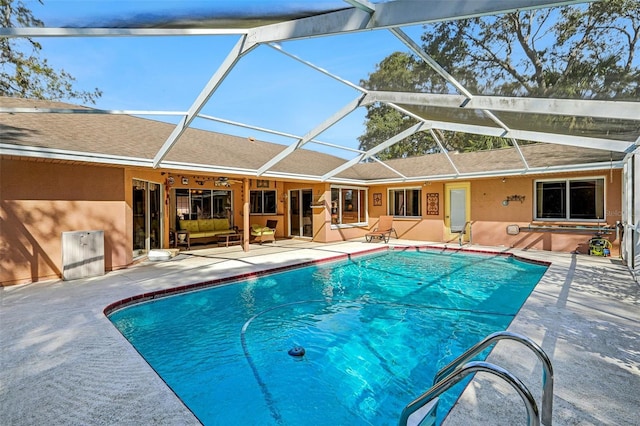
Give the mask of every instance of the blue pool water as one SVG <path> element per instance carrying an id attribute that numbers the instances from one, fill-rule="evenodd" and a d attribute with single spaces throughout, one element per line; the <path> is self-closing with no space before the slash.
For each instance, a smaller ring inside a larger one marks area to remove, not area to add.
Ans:
<path id="1" fill-rule="evenodd" d="M 142 303 L 116 311 L 108 317 L 173 390 L 205 425 L 245 424 L 250 425 L 395 425 L 405 405 L 430 387 L 436 371 L 490 333 L 506 329 L 547 268 L 503 256 L 412 250 L 386 252 L 339 262 L 303 268 Z M 463 389 L 462 382 L 447 393 L 438 407 L 438 419 L 442 420 Z M 291 357 L 288 350 L 302 346 L 306 351 L 304 357 Z"/>

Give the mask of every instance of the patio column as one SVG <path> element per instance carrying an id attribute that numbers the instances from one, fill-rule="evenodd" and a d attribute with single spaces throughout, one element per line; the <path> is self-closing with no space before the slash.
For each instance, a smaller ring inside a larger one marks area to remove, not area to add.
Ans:
<path id="1" fill-rule="evenodd" d="M 242 245 L 243 251 L 248 252 L 249 250 L 250 227 L 249 206 L 250 195 L 249 188 L 249 179 L 244 177 L 242 182 L 243 188 L 243 208 L 243 226 Z"/>

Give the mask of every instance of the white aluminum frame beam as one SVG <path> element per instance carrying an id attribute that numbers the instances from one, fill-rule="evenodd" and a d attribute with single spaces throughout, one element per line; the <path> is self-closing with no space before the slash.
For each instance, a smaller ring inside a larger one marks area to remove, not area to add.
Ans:
<path id="1" fill-rule="evenodd" d="M 608 139 L 577 136 L 540 132 L 511 129 L 506 132 L 504 129 L 484 126 L 464 124 L 453 122 L 434 121 L 423 118 L 424 122 L 429 124 L 436 129 L 498 137 L 509 138 L 554 144 L 564 145 L 595 149 L 606 150 L 617 152 L 627 152 L 629 148 L 636 145 L 630 142 Z"/>
<path id="2" fill-rule="evenodd" d="M 344 0 L 345 2 L 358 9 L 362 10 L 366 12 L 371 13 L 375 11 L 376 5 L 366 0 Z"/>
<path id="3" fill-rule="evenodd" d="M 344 0 L 355 7 L 343 10 L 322 13 L 309 17 L 251 29 L 169 29 L 147 28 L 0 28 L 0 36 L 13 37 L 112 37 L 116 36 L 241 35 L 241 38 L 186 113 L 151 111 L 130 113 L 144 115 L 184 115 L 183 120 L 179 123 L 153 159 L 153 168 L 173 163 L 163 161 L 166 156 L 240 58 L 261 43 L 331 35 L 374 29 L 388 28 L 415 52 L 421 52 L 415 43 L 396 27 L 504 13 L 519 10 L 587 3 L 594 0 L 488 0 L 481 2 L 468 2 L 444 0 L 431 0 L 428 8 L 421 2 L 405 0 L 374 4 L 364 0 Z M 453 108 L 465 107 L 489 111 L 514 111 L 514 101 L 517 105 L 516 112 L 586 116 L 636 120 L 640 116 L 638 103 L 619 103 L 613 112 L 611 101 L 547 100 L 473 96 L 434 61 L 423 58 L 438 72 L 466 96 L 455 99 L 448 95 L 394 93 L 390 96 L 384 92 L 369 94 L 363 89 L 295 57 L 298 60 L 366 94 L 357 100 L 354 108 L 348 111 L 344 108 L 262 166 L 255 175 L 277 175 L 267 171 L 292 152 L 309 142 L 318 142 L 312 139 L 361 104 L 377 101 L 391 103 L 412 103 L 407 97 L 419 97 L 418 103 Z M 421 117 L 417 128 L 427 127 L 511 138 L 517 148 L 515 138 L 617 151 L 631 151 L 635 144 L 605 139 L 587 138 L 510 129 L 489 112 L 501 129 L 496 128 L 426 120 Z M 402 133 L 346 163 L 356 163 L 374 155 L 392 144 Z M 576 105 L 588 102 L 588 113 L 581 113 Z M 129 113 L 123 111 L 101 111 L 98 113 Z M 80 110 L 81 113 L 95 113 L 99 110 Z M 328 180 L 335 170 L 321 177 Z M 594 102 L 602 102 L 604 106 L 594 107 Z M 380 95 L 381 99 L 369 100 Z"/>
<path id="4" fill-rule="evenodd" d="M 618 152 L 628 152 L 636 146 L 636 143 L 609 139 L 583 137 L 561 134 L 508 129 L 454 122 L 448 122 L 433 120 L 426 118 L 420 117 L 390 102 L 390 106 L 426 124 L 435 129 L 497 137 L 532 141 L 596 149 L 608 150 Z M 449 156 L 446 150 L 444 153 Z"/>
<path id="5" fill-rule="evenodd" d="M 309 132 L 298 141 L 290 145 L 271 159 L 258 169 L 258 176 L 262 175 L 293 152 L 303 146 L 321 133 L 332 126 L 340 120 L 360 106 L 364 95 L 362 95 L 350 102 L 322 123 Z"/>
<path id="6" fill-rule="evenodd" d="M 301 139 L 301 136 L 267 128 L 247 124 L 230 120 L 203 114 L 198 114 L 198 118 L 204 119 L 230 125 L 232 126 L 254 130 L 264 133 L 280 136 L 292 139 Z M 363 153 L 364 151 L 357 149 L 343 146 L 315 139 L 313 139 L 308 142 L 313 143 L 329 147 L 357 153 Z"/>
<path id="7" fill-rule="evenodd" d="M 40 114 L 38 113 L 55 114 L 94 114 L 117 115 L 135 115 L 150 116 L 154 115 L 169 116 L 186 116 L 186 111 L 166 111 L 144 110 L 112 110 L 98 109 L 52 108 L 22 107 L 0 107 L 0 113 L 8 113 L 10 114 L 21 113 Z"/>
<path id="8" fill-rule="evenodd" d="M 311 68 L 316 71 L 321 73 L 337 81 L 358 91 L 362 93 L 366 93 L 369 91 L 362 87 L 340 77 L 314 64 L 284 50 L 280 44 L 276 43 L 267 43 L 266 45 L 296 61 L 305 65 Z"/>
<path id="9" fill-rule="evenodd" d="M 350 160 L 338 167 L 330 171 L 321 177 L 321 180 L 324 181 L 349 168 L 356 164 L 369 158 L 381 151 L 399 142 L 405 138 L 421 130 L 426 125 L 422 122 L 420 122 L 396 135 L 386 141 L 379 144 L 362 154 Z"/>
<path id="10" fill-rule="evenodd" d="M 404 109 L 392 103 L 388 105 L 390 106 L 400 112 L 408 115 L 421 122 L 428 123 L 430 124 L 430 131 L 433 137 L 433 124 L 416 115 L 411 112 Z M 455 164 L 454 163 L 447 149 L 443 146 L 441 142 L 438 138 L 434 138 L 439 147 L 451 165 Z M 453 166 L 457 173 L 457 167 Z"/>
<path id="11" fill-rule="evenodd" d="M 224 28 L 91 28 L 0 28 L 0 37 L 103 37 L 126 36 L 227 35 L 250 35 L 250 41 L 257 43 L 313 37 L 379 28 L 416 25 L 435 22 L 506 13 L 521 10 L 588 3 L 596 0 L 496 0 L 472 1 L 430 0 L 425 8 L 425 3 L 412 0 L 400 0 L 384 3 L 373 4 L 356 0 L 347 2 L 351 4 L 357 3 L 355 7 L 331 12 L 320 12 L 313 16 L 260 27 L 256 29 L 234 28 L 230 29 Z M 374 12 L 369 11 L 374 6 Z"/>
<path id="12" fill-rule="evenodd" d="M 443 68 L 430 56 L 425 53 L 420 46 L 411 39 L 405 32 L 398 28 L 391 28 L 390 31 L 414 53 L 426 63 L 446 81 L 454 87 L 467 98 L 462 107 L 475 96 L 470 92 L 456 79 Z M 504 123 L 490 111 L 486 109 L 482 112 L 499 126 L 508 131 L 509 127 Z M 512 142 L 516 148 L 525 166 L 528 167 L 527 162 L 519 148 L 514 138 Z M 433 131 L 431 130 L 432 136 L 440 146 L 442 150 L 446 153 L 446 151 Z M 452 160 L 447 153 L 447 157 L 455 169 L 455 167 Z"/>
<path id="13" fill-rule="evenodd" d="M 256 46 L 246 42 L 246 37 L 241 37 L 229 53 L 221 65 L 213 75 L 203 89 L 187 112 L 187 114 L 174 129 L 171 134 L 160 149 L 156 154 L 153 160 L 153 167 L 157 168 L 171 149 L 197 116 L 206 103 L 240 59 L 244 55 Z"/>
<path id="14" fill-rule="evenodd" d="M 109 164 L 116 164 L 143 167 L 151 167 L 151 159 L 128 157 L 104 154 L 94 154 L 85 152 L 8 144 L 0 144 L 0 155 L 12 155 L 53 160 L 76 161 Z M 540 167 L 525 170 L 517 169 L 443 175 L 427 175 L 408 177 L 396 172 L 406 182 L 416 182 L 428 180 L 442 180 L 465 177 L 473 178 L 505 176 L 517 174 L 521 175 L 579 171 L 601 170 L 606 167 L 623 168 L 624 160 L 608 163 L 597 163 Z M 255 175 L 255 170 L 235 167 L 209 166 L 198 164 L 169 161 L 162 165 L 168 170 L 177 170 L 198 172 L 217 173 L 229 175 Z M 397 179 L 377 179 L 367 180 L 336 177 L 328 181 L 332 183 L 340 183 L 360 185 L 370 185 L 399 182 Z M 281 172 L 269 172 L 266 177 L 277 179 L 302 179 L 321 182 L 321 176 L 296 174 Z"/>
<path id="15" fill-rule="evenodd" d="M 436 142 L 452 167 L 454 170 L 456 175 L 460 174 L 459 170 L 455 164 L 453 160 L 449 154 L 448 151 L 442 143 L 432 127 L 428 129 L 432 137 Z"/>
<path id="16" fill-rule="evenodd" d="M 395 1 L 375 4 L 375 10 L 372 14 L 367 7 L 355 7 L 285 22 L 268 25 L 258 28 L 249 35 L 250 40 L 256 43 L 301 39 L 321 36 L 341 34 L 350 32 L 404 26 L 417 25 L 448 20 L 453 20 L 506 13 L 521 10 L 587 3 L 595 0 L 496 0 L 472 1 L 430 0 L 427 7 L 424 2 L 412 0 L 397 0 Z"/>
<path id="17" fill-rule="evenodd" d="M 612 163 L 594 163 L 574 165 L 563 165 L 531 168 L 526 170 L 522 169 L 517 169 L 499 170 L 488 172 L 470 172 L 455 174 L 424 175 L 407 178 L 404 182 L 437 181 L 466 178 L 485 178 L 520 175 L 520 176 L 546 174 L 565 172 L 602 171 L 602 169 L 612 167 L 618 169 L 623 167 L 623 161 L 617 161 Z M 375 179 L 366 181 L 367 185 L 396 183 L 397 179 L 384 178 L 382 179 Z"/>
<path id="18" fill-rule="evenodd" d="M 0 37 L 16 38 L 17 37 L 122 37 L 132 37 L 143 36 L 147 37 L 160 36 L 192 36 L 215 35 L 247 35 L 251 30 L 238 28 L 230 29 L 202 28 L 93 28 L 74 28 L 30 27 L 28 28 L 0 28 Z"/>
<path id="19" fill-rule="evenodd" d="M 466 97 L 470 99 L 474 96 L 456 79 L 449 73 L 436 61 L 430 56 L 426 54 L 418 44 L 409 36 L 405 32 L 398 28 L 392 28 L 388 31 L 392 33 L 416 55 L 422 59 L 426 63 L 438 74 L 446 81 L 453 86 Z"/>
<path id="20" fill-rule="evenodd" d="M 389 170 L 395 174 L 396 174 L 401 177 L 403 181 L 407 181 L 408 177 L 390 166 L 379 159 L 373 156 L 372 155 L 371 159 Z"/>
<path id="21" fill-rule="evenodd" d="M 397 103 L 411 105 L 421 105 L 457 109 L 462 108 L 495 111 L 518 112 L 533 114 L 576 116 L 583 116 L 587 117 L 634 120 L 640 120 L 640 102 L 572 99 L 538 98 L 505 97 L 499 96 L 474 96 L 470 99 L 465 96 L 441 94 L 374 91 L 369 91 L 367 96 L 371 98 L 364 101 L 368 103 L 374 102 Z"/>

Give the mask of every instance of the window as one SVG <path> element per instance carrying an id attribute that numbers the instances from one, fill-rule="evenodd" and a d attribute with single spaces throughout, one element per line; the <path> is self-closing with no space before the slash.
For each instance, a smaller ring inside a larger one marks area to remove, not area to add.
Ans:
<path id="1" fill-rule="evenodd" d="M 250 192 L 250 214 L 277 214 L 276 205 L 277 207 L 276 198 L 276 190 L 254 190 Z"/>
<path id="2" fill-rule="evenodd" d="M 182 219 L 197 219 L 220 218 L 227 218 L 232 219 L 231 209 L 232 203 L 232 191 L 228 190 L 210 190 L 206 189 L 202 190 L 190 189 L 175 189 L 176 207 L 175 213 L 177 218 Z"/>
<path id="3" fill-rule="evenodd" d="M 604 178 L 592 178 L 590 179 L 574 179 L 547 181 L 535 181 L 536 219 L 573 220 L 604 220 Z"/>
<path id="4" fill-rule="evenodd" d="M 389 189 L 389 204 L 388 209 L 390 215 L 396 216 L 421 217 L 421 189 L 415 188 L 403 188 L 401 189 Z"/>
<path id="5" fill-rule="evenodd" d="M 366 223 L 366 205 L 367 193 L 365 189 L 350 187 L 331 187 L 331 212 L 332 224 L 336 225 L 355 224 L 359 224 Z"/>

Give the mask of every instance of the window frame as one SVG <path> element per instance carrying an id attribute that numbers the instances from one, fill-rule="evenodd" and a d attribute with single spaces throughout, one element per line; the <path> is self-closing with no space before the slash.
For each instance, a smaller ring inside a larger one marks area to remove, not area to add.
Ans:
<path id="1" fill-rule="evenodd" d="M 606 221 L 607 211 L 606 207 L 607 197 L 607 193 L 606 176 L 580 176 L 582 177 L 559 178 L 537 179 L 533 181 L 533 217 L 535 221 L 558 222 L 579 222 L 596 223 Z M 600 201 L 602 204 L 602 217 L 597 217 L 598 204 L 598 200 L 595 200 L 595 205 L 596 217 L 592 218 L 574 218 L 570 216 L 575 213 L 575 209 L 572 210 L 571 201 L 571 195 L 572 191 L 571 184 L 578 182 L 595 182 L 596 194 L 599 180 L 602 184 L 602 198 Z M 538 184 L 555 183 L 564 185 L 564 200 L 565 208 L 564 217 L 551 218 L 538 216 L 538 205 L 539 201 L 538 190 Z"/>
<path id="2" fill-rule="evenodd" d="M 249 207 L 249 211 L 250 215 L 268 215 L 272 216 L 277 214 L 277 201 L 278 199 L 277 194 L 277 190 L 273 189 L 250 189 L 249 199 L 250 203 Z M 265 193 L 273 193 L 273 205 L 274 211 L 265 211 L 265 207 L 267 204 L 265 201 Z M 253 194 L 255 193 L 260 193 L 260 211 L 254 211 L 254 207 L 253 202 L 254 199 Z"/>
<path id="3" fill-rule="evenodd" d="M 347 185 L 330 185 L 330 192 L 331 204 L 330 211 L 332 216 L 331 227 L 335 229 L 340 228 L 368 226 L 368 188 L 364 187 Z M 349 222 L 343 223 L 343 214 L 348 210 L 341 208 L 346 205 L 346 197 L 343 201 L 343 195 L 346 191 L 351 191 L 351 196 L 350 200 L 352 204 L 357 201 L 349 212 L 355 212 L 357 219 L 355 222 Z M 332 197 L 335 189 L 338 193 L 337 205 L 334 211 L 334 201 L 337 201 Z M 334 214 L 336 217 L 337 223 L 334 223 Z"/>
<path id="4" fill-rule="evenodd" d="M 196 200 L 202 200 L 202 210 L 201 212 L 202 218 L 229 218 L 232 223 L 233 219 L 233 205 L 234 191 L 230 189 L 198 189 L 186 187 L 172 188 L 175 204 L 173 210 L 175 217 L 182 219 L 198 219 L 197 208 L 198 206 Z M 223 209 L 225 214 L 220 214 L 222 210 L 216 210 L 216 203 L 217 195 L 222 195 L 218 192 L 225 192 L 224 197 L 229 199 Z"/>
<path id="5" fill-rule="evenodd" d="M 416 186 L 411 186 L 409 187 L 396 187 L 387 189 L 387 214 L 392 216 L 395 218 L 422 218 L 423 214 L 422 207 L 422 187 Z M 405 200 L 407 199 L 407 191 L 417 191 L 418 193 L 416 198 L 417 202 L 418 210 L 418 214 L 416 215 L 410 214 L 412 215 L 407 214 L 405 207 L 405 214 L 398 214 L 394 211 L 392 211 L 392 205 L 395 211 L 395 198 L 393 194 L 399 191 L 403 191 Z"/>

